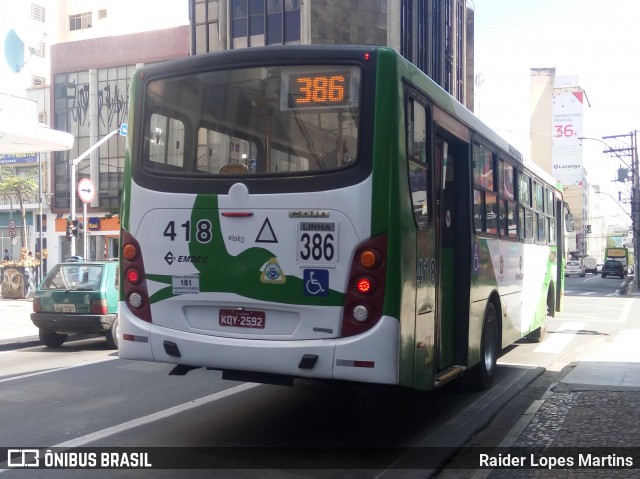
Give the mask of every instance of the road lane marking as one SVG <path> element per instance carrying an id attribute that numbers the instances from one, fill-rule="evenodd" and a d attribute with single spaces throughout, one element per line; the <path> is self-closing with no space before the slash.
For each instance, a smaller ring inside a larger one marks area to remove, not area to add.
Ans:
<path id="1" fill-rule="evenodd" d="M 548 335 L 546 339 L 537 347 L 533 351 L 537 353 L 546 353 L 557 354 L 563 351 L 574 338 L 576 333 L 585 326 L 585 322 L 565 322 L 553 333 L 564 333 L 562 334 L 554 334 Z"/>
<path id="2" fill-rule="evenodd" d="M 622 311 L 620 314 L 619 318 L 620 319 L 616 322 L 623 323 L 627 322 L 630 312 L 632 304 L 634 300 L 634 298 L 628 298 L 626 301 Z"/>
<path id="3" fill-rule="evenodd" d="M 56 448 L 71 448 L 80 447 L 92 442 L 112 436 L 125 431 L 157 421 L 204 405 L 248 390 L 263 385 L 256 383 L 246 383 L 185 403 L 136 419 L 129 421 L 67 441 L 49 447 Z"/>
<path id="4" fill-rule="evenodd" d="M 0 379 L 0 383 L 27 378 L 61 371 L 96 364 L 107 361 L 118 359 L 117 357 L 108 357 L 101 359 L 97 360 L 73 365 L 60 367 L 21 375 Z"/>
<path id="5" fill-rule="evenodd" d="M 582 322 L 599 322 L 608 324 L 619 323 L 625 323 L 628 321 L 631 308 L 635 299 L 634 297 L 630 297 L 623 299 L 616 300 L 616 305 L 615 309 L 608 305 L 597 304 L 601 298 L 584 297 L 580 298 L 574 297 L 572 304 L 572 308 L 582 308 L 579 313 L 564 310 L 561 315 L 561 319 L 565 321 L 574 321 L 573 317 Z M 621 312 L 614 318 L 609 319 L 605 317 L 599 317 L 606 313 L 611 315 L 613 308 L 613 313 L 618 310 Z M 608 296 L 617 296 L 610 293 Z M 621 308 L 616 307 L 623 304 Z"/>

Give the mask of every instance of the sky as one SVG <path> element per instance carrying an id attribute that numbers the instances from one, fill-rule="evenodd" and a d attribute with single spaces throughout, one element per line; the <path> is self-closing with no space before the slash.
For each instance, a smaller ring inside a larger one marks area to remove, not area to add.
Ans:
<path id="1" fill-rule="evenodd" d="M 480 82 L 476 88 L 476 115 L 529 158 L 530 80 L 530 68 L 556 68 L 556 76 L 573 76 L 579 78 L 579 86 L 585 91 L 588 102 L 584 106 L 583 137 L 599 137 L 626 134 L 640 128 L 640 59 L 638 50 L 640 46 L 640 0 L 468 0 L 475 8 L 475 73 Z M 591 184 L 599 184 L 602 190 L 617 199 L 619 189 L 628 196 L 625 186 L 614 181 L 620 161 L 601 153 L 607 148 L 599 142 L 584 139 L 584 163 L 589 175 L 588 180 Z M 611 214 L 613 224 L 621 214 L 620 223 L 630 223 L 618 204 L 604 195 L 601 205 L 602 211 Z M 622 148 L 613 140 L 604 140 L 613 147 Z M 628 211 L 628 204 L 622 207 Z"/>

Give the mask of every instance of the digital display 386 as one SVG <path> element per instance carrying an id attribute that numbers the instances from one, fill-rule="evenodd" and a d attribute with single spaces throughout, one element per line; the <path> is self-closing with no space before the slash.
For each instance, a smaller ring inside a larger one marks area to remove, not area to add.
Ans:
<path id="1" fill-rule="evenodd" d="M 333 72 L 329 73 L 298 73 L 289 75 L 288 107 L 293 108 L 304 108 L 340 106 L 344 106 L 350 104 L 350 91 L 351 81 L 349 72 Z"/>

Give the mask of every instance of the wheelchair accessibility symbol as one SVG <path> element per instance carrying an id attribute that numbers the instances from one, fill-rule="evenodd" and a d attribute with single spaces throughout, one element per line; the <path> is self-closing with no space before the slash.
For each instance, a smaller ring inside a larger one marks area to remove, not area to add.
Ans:
<path id="1" fill-rule="evenodd" d="M 321 269 L 304 269 L 303 274 L 304 294 L 310 296 L 328 296 L 329 292 L 329 271 Z"/>

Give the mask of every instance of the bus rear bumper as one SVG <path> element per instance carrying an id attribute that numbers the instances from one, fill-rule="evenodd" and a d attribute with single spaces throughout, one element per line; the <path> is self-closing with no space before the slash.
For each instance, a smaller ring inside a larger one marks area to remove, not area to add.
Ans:
<path id="1" fill-rule="evenodd" d="M 120 329 L 119 358 L 150 361 L 216 369 L 277 374 L 293 377 L 342 380 L 397 385 L 399 381 L 399 320 L 384 315 L 371 330 L 356 336 L 332 339 L 308 340 L 261 340 L 220 337 L 168 329 L 144 322 L 133 316 L 124 308 L 120 308 Z M 309 368 L 309 358 L 316 358 L 313 366 Z"/>

